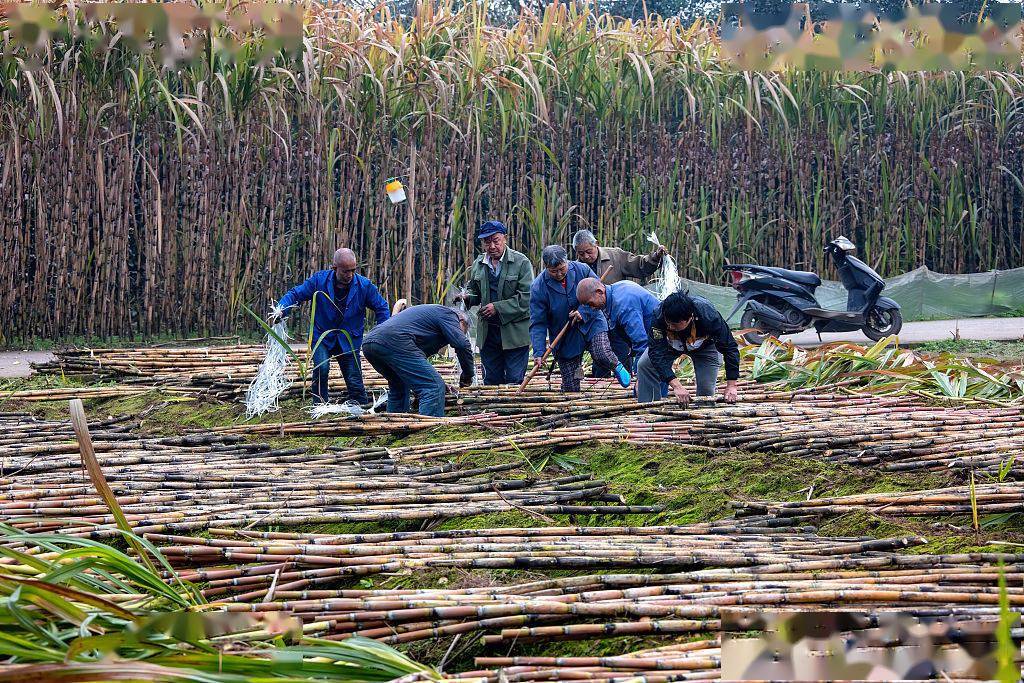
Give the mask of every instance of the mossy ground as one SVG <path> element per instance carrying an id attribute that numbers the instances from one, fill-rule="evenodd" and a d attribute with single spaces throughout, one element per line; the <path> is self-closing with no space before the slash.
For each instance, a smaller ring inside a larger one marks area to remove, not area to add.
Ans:
<path id="1" fill-rule="evenodd" d="M 989 358 L 997 360 L 1019 360 L 1024 359 L 1024 339 L 1016 341 L 965 340 L 948 339 L 944 340 L 924 343 L 914 346 L 915 350 L 934 353 L 947 353 L 976 358 Z"/>
<path id="2" fill-rule="evenodd" d="M 797 457 L 734 451 L 718 453 L 686 447 L 641 448 L 618 444 L 512 453 L 476 454 L 462 458 L 474 466 L 514 460 L 520 466 L 507 477 L 535 476 L 541 470 L 548 474 L 585 473 L 604 481 L 629 504 L 663 506 L 663 512 L 625 517 L 554 515 L 555 522 L 566 525 L 624 525 L 685 524 L 715 520 L 732 515 L 731 500 L 799 500 L 809 495 L 830 496 L 869 492 L 906 491 L 957 483 L 953 474 L 937 473 L 893 474 Z M 982 518 L 982 530 L 974 532 L 969 518 L 914 520 L 855 513 L 820 521 L 822 535 L 879 537 L 924 536 L 929 541 L 911 552 L 949 553 L 992 549 L 988 540 L 1024 541 L 1023 516 Z M 143 415 L 143 426 L 160 434 L 246 423 L 242 405 L 201 398 L 182 398 L 156 392 L 134 397 L 86 401 L 87 414 L 98 416 L 124 414 Z M 575 572 L 452 570 L 407 572 L 356 579 L 344 585 L 380 588 L 448 587 L 498 585 Z M 545 522 L 518 510 L 472 517 L 385 525 L 372 523 L 312 525 L 294 530 L 318 533 L 363 533 L 398 530 L 544 526 Z M 303 447 L 320 452 L 330 447 L 369 444 L 398 445 L 442 442 L 485 437 L 488 431 L 459 427 L 430 430 L 404 436 L 320 438 L 282 437 L 260 438 L 276 447 Z M 612 654 L 689 639 L 684 637 L 671 640 L 659 637 L 514 644 L 511 650 L 518 654 L 570 656 Z M 503 655 L 510 651 L 509 645 L 484 649 L 476 638 L 462 638 L 453 645 L 451 638 L 417 643 L 403 649 L 420 661 L 435 665 L 446 657 L 448 671 L 473 668 L 472 657 L 482 654 Z M 57 420 L 68 416 L 65 402 L 20 404 L 5 403 L 0 410 L 25 410 Z M 257 422 L 275 422 L 307 419 L 302 399 L 285 400 L 281 411 Z M 0 390 L 33 386 L 81 385 L 72 378 L 35 378 L 17 381 L 18 387 L 0 385 Z"/>

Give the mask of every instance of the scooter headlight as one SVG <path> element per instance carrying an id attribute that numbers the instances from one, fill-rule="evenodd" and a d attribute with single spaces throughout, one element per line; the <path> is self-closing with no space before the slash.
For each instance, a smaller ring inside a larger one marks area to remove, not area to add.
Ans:
<path id="1" fill-rule="evenodd" d="M 832 242 L 834 245 L 843 251 L 848 252 L 856 252 L 856 246 L 849 240 L 843 236 L 841 236 Z"/>

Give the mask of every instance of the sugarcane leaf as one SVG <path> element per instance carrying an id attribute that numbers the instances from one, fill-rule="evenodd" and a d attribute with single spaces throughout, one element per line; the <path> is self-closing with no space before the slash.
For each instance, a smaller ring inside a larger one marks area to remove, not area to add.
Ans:
<path id="1" fill-rule="evenodd" d="M 155 567 L 141 544 L 139 544 L 112 490 L 107 482 L 94 452 L 82 401 L 78 399 L 72 399 L 69 404 L 72 423 L 78 442 L 80 454 L 93 485 L 115 518 L 118 528 L 131 535 L 128 539 L 130 545 L 135 548 L 144 563 L 155 573 Z"/>
<path id="2" fill-rule="evenodd" d="M 53 594 L 48 597 L 53 600 L 55 596 L 72 599 L 81 603 L 94 606 L 128 620 L 132 621 L 136 618 L 131 612 L 111 602 L 97 596 L 46 581 L 13 576 L 0 573 L 0 581 L 16 583 L 19 591 L 23 588 L 42 594 Z M 75 608 L 72 613 L 84 619 L 86 614 Z M 60 604 L 64 606 L 72 604 L 62 599 Z"/>
<path id="3" fill-rule="evenodd" d="M 1022 514 L 1021 512 L 1012 511 L 995 515 L 986 515 L 981 521 L 981 528 L 989 528 L 998 527 L 1006 524 Z"/>

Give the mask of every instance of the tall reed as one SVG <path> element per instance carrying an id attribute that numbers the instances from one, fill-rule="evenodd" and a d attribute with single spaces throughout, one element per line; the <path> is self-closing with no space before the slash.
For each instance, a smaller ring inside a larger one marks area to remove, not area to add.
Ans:
<path id="1" fill-rule="evenodd" d="M 487 217 L 507 221 L 512 245 L 536 258 L 544 243 L 566 242 L 574 229 L 589 226 L 604 242 L 645 250 L 644 234 L 656 229 L 688 277 L 717 281 L 722 257 L 827 271 L 820 249 L 826 236 L 844 233 L 859 244 L 866 259 L 887 275 L 926 264 L 936 270 L 962 272 L 1019 266 L 1024 248 L 1024 96 L 1020 73 L 757 73 L 732 71 L 718 59 L 714 27 L 659 18 L 623 22 L 576 5 L 554 4 L 507 27 L 490 26 L 472 5 L 456 11 L 445 4 L 424 6 L 407 27 L 382 10 L 374 14 L 337 6 L 308 5 L 304 51 L 259 62 L 252 37 L 232 60 L 212 50 L 203 60 L 175 69 L 119 46 L 103 54 L 114 27 L 102 23 L 74 41 L 52 44 L 37 69 L 13 45 L 0 63 L 0 307 L 10 338 L 224 331 L 244 323 L 243 302 L 263 308 L 286 287 L 327 264 L 336 246 L 350 245 L 389 298 L 437 299 L 451 280 L 460 283 L 474 251 L 472 232 Z M 409 258 L 406 207 L 389 205 L 382 184 L 391 175 L 404 178 L 415 201 Z"/>

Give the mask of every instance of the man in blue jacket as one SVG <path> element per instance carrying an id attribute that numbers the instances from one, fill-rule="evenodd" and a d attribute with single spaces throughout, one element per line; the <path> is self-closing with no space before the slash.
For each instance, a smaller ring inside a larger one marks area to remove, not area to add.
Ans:
<path id="1" fill-rule="evenodd" d="M 272 315 L 275 320 L 287 316 L 298 304 L 313 300 L 314 311 L 313 328 L 309 343 L 312 349 L 312 391 L 315 401 L 326 403 L 329 395 L 328 384 L 330 358 L 337 358 L 346 385 L 348 400 L 362 404 L 369 402 L 362 379 L 360 352 L 368 307 L 374 311 L 377 326 L 390 318 L 388 303 L 369 279 L 356 273 L 357 261 L 353 251 L 343 247 L 335 252 L 331 269 L 316 272 L 305 281 L 287 292 Z"/>
<path id="2" fill-rule="evenodd" d="M 575 321 L 552 352 L 559 366 L 562 392 L 579 392 L 583 353 L 588 347 L 596 362 L 604 361 L 614 367 L 621 383 L 629 374 L 617 362 L 609 344 L 606 325 L 602 319 L 584 320 L 578 311 L 577 284 L 584 279 L 596 277 L 590 267 L 580 262 L 568 260 L 566 250 L 558 245 L 549 245 L 542 250 L 543 271 L 532 283 L 530 293 L 530 333 L 535 365 L 539 364 L 548 344 L 556 338 L 570 318 Z"/>
<path id="3" fill-rule="evenodd" d="M 585 320 L 604 317 L 610 334 L 616 334 L 625 341 L 628 347 L 628 358 L 618 358 L 623 363 L 632 368 L 635 374 L 637 361 L 648 347 L 650 329 L 660 302 L 656 296 L 635 282 L 624 280 L 612 284 L 606 285 L 596 278 L 586 278 L 577 285 L 577 299 L 583 307 L 581 313 Z"/>
<path id="4" fill-rule="evenodd" d="M 469 320 L 466 312 L 435 304 L 426 304 L 411 307 L 398 313 L 385 323 L 377 326 L 367 334 L 364 344 L 364 351 L 368 361 L 388 382 L 387 412 L 392 413 L 407 413 L 410 409 L 410 390 L 419 400 L 419 414 L 443 418 L 446 383 L 428 359 L 445 346 L 452 346 L 457 356 L 461 369 L 460 386 L 469 386 L 475 376 L 472 349 L 467 335 Z"/>

